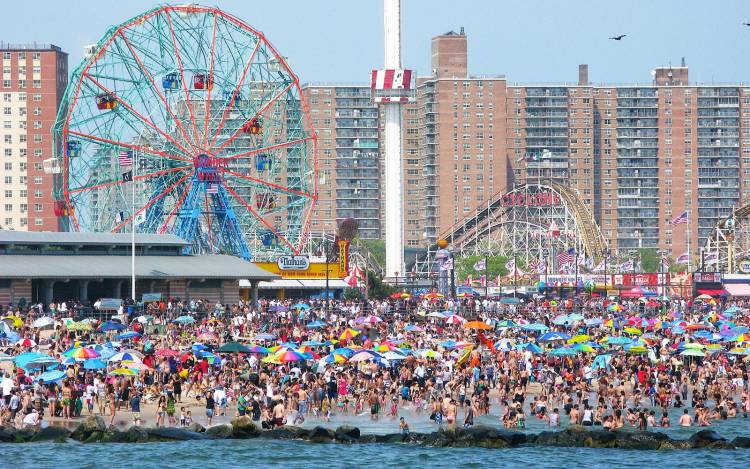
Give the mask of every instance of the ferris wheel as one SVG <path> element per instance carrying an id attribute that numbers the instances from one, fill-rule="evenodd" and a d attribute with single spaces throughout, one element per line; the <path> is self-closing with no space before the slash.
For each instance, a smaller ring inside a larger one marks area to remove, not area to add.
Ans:
<path id="1" fill-rule="evenodd" d="M 54 130 L 56 158 L 51 172 L 57 172 L 55 212 L 69 230 L 176 234 L 189 242 L 193 253 L 229 253 L 248 259 L 284 252 L 299 252 L 308 228 L 317 190 L 314 130 L 297 79 L 285 61 L 261 33 L 236 18 L 214 7 L 190 6 L 160 6 L 108 30 L 74 72 L 63 99 Z"/>

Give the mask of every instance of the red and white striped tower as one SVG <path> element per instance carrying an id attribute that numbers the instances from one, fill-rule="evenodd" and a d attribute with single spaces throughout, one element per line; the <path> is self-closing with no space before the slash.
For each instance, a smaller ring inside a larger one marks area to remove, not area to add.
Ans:
<path id="1" fill-rule="evenodd" d="M 403 173 L 402 150 L 402 121 L 401 104 L 413 100 L 413 94 L 411 88 L 411 71 L 401 69 L 400 0 L 384 0 L 384 70 L 372 70 L 371 81 L 373 99 L 384 107 L 384 147 L 385 211 L 386 277 L 390 279 L 404 275 L 403 183 Z"/>

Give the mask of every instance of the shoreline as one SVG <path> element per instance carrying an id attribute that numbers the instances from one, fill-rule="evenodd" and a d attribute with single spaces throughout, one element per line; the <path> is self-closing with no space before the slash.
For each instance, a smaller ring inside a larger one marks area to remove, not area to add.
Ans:
<path id="1" fill-rule="evenodd" d="M 102 417 L 88 417 L 73 429 L 59 425 L 52 425 L 39 429 L 16 429 L 8 426 L 0 427 L 0 443 L 23 443 L 46 442 L 64 443 L 70 441 L 82 443 L 139 443 L 201 440 L 256 439 L 295 440 L 317 443 L 360 444 L 407 444 L 438 448 L 460 448 L 473 447 L 505 449 L 534 446 L 539 447 L 573 447 L 648 450 L 727 449 L 750 449 L 750 436 L 738 436 L 730 441 L 711 429 L 703 429 L 684 439 L 674 439 L 661 432 L 621 430 L 610 431 L 588 427 L 573 426 L 557 431 L 542 431 L 538 433 L 524 433 L 480 425 L 469 428 L 440 428 L 436 431 L 427 433 L 415 432 L 408 433 L 362 434 L 358 427 L 342 425 L 334 429 L 320 426 L 305 428 L 288 425 L 265 431 L 247 417 L 236 418 L 229 423 L 215 425 L 208 428 L 196 423 L 188 427 L 144 427 L 134 426 L 121 430 L 114 426 L 107 427 Z"/>

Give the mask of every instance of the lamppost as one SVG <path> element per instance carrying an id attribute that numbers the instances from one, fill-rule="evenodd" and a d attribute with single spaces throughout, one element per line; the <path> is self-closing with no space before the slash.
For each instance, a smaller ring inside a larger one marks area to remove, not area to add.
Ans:
<path id="1" fill-rule="evenodd" d="M 604 247 L 601 253 L 603 257 L 604 267 L 604 283 L 605 297 L 606 299 L 608 288 L 608 283 L 609 279 L 608 274 L 608 259 L 611 253 L 610 249 L 608 247 Z"/>

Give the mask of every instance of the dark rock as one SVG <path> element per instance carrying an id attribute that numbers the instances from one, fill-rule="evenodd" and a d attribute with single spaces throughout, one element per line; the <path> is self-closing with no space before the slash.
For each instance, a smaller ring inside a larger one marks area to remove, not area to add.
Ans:
<path id="1" fill-rule="evenodd" d="M 716 445 L 720 443 L 725 443 L 727 440 L 719 435 L 715 430 L 705 429 L 699 431 L 691 436 L 688 440 L 693 448 L 702 448 Z"/>
<path id="2" fill-rule="evenodd" d="M 310 442 L 321 443 L 325 443 L 329 442 L 335 438 L 335 435 L 333 431 L 324 427 L 316 426 L 311 431 L 308 438 Z"/>
<path id="3" fill-rule="evenodd" d="M 741 436 L 734 438 L 731 442 L 732 445 L 737 448 L 750 448 L 750 437 L 744 437 Z"/>
<path id="4" fill-rule="evenodd" d="M 201 423 L 194 422 L 188 427 L 188 430 L 199 433 L 204 433 L 207 429 L 200 424 Z"/>
<path id="5" fill-rule="evenodd" d="M 149 437 L 149 441 L 174 441 L 197 440 L 201 440 L 210 439 L 210 437 L 205 434 L 190 431 L 185 429 L 172 427 L 160 427 L 156 428 L 150 428 L 146 430 Z"/>
<path id="6" fill-rule="evenodd" d="M 613 444 L 615 448 L 628 449 L 655 450 L 661 448 L 663 443 L 670 440 L 666 434 L 658 432 L 644 432 L 640 431 L 636 432 L 625 432 L 620 431 L 616 432 L 615 431 L 616 439 Z"/>
<path id="7" fill-rule="evenodd" d="M 263 438 L 287 440 L 298 439 L 308 439 L 310 434 L 310 430 L 303 429 L 299 427 L 288 425 L 261 432 L 260 438 Z"/>
<path id="8" fill-rule="evenodd" d="M 617 436 L 614 432 L 603 430 L 595 430 L 588 433 L 583 441 L 583 446 L 594 448 L 610 448 L 614 447 Z"/>
<path id="9" fill-rule="evenodd" d="M 337 441 L 346 442 L 350 443 L 358 441 L 361 437 L 361 433 L 359 428 L 346 425 L 343 425 L 338 427 L 335 431 L 335 437 Z"/>
<path id="10" fill-rule="evenodd" d="M 81 441 L 88 440 L 92 433 L 99 432 L 103 433 L 107 428 L 104 419 L 100 416 L 89 416 L 79 424 L 77 428 L 71 433 L 70 437 L 76 440 Z"/>
<path id="11" fill-rule="evenodd" d="M 260 436 L 261 431 L 260 427 L 249 417 L 243 416 L 236 419 L 232 420 L 231 425 L 233 428 L 232 438 L 239 439 L 255 438 Z"/>
<path id="12" fill-rule="evenodd" d="M 121 443 L 130 442 L 130 434 L 126 431 L 121 431 L 117 428 L 111 425 L 106 431 L 102 433 L 101 439 L 100 441 L 104 443 Z"/>
<path id="13" fill-rule="evenodd" d="M 145 428 L 138 426 L 131 426 L 127 431 L 127 442 L 140 443 L 147 442 L 149 441 L 149 437 L 148 433 Z"/>
<path id="14" fill-rule="evenodd" d="M 65 442 L 69 437 L 71 433 L 69 429 L 59 426 L 49 426 L 41 429 L 35 433 L 31 439 L 32 442 L 52 441 L 60 443 Z"/>
<path id="15" fill-rule="evenodd" d="M 0 442 L 15 442 L 16 428 L 11 426 L 2 426 L 0 429 Z"/>
<path id="16" fill-rule="evenodd" d="M 103 437 L 104 433 L 104 431 L 95 431 L 91 433 L 83 440 L 83 443 L 96 443 L 101 441 Z"/>
<path id="17" fill-rule="evenodd" d="M 221 439 L 225 439 L 232 438 L 234 430 L 232 424 L 222 424 L 209 427 L 204 433 L 198 433 L 203 434 L 212 438 Z"/>

